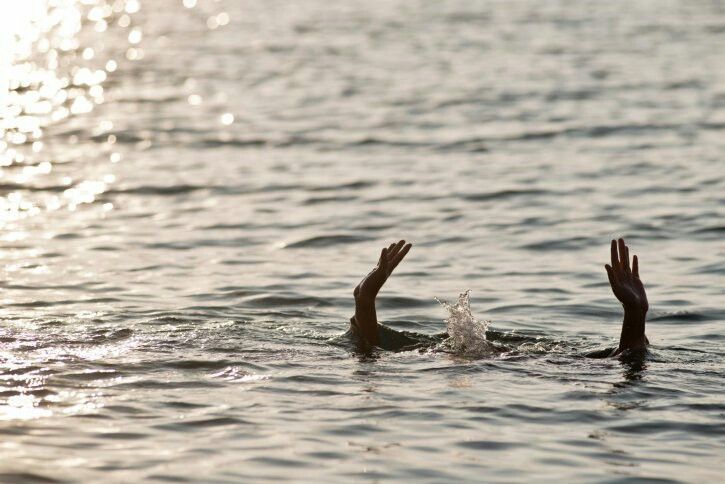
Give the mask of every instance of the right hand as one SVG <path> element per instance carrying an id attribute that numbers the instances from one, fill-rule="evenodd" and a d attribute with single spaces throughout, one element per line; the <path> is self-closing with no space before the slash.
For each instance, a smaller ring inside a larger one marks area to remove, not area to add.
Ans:
<path id="1" fill-rule="evenodd" d="M 379 291 L 397 266 L 407 254 L 413 245 L 409 243 L 407 245 L 405 240 L 401 240 L 397 243 L 393 243 L 388 247 L 382 249 L 381 254 L 376 267 L 366 276 L 362 280 L 356 287 L 354 291 L 354 296 L 356 300 L 361 299 L 370 299 L 374 300 Z"/>

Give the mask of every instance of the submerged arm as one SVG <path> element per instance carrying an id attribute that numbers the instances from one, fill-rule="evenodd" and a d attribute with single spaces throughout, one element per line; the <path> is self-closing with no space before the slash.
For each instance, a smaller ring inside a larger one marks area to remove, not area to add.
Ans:
<path id="1" fill-rule="evenodd" d="M 639 277 L 638 257 L 634 255 L 631 268 L 630 266 L 629 249 L 621 237 L 618 241 L 612 240 L 611 245 L 611 265 L 605 265 L 612 290 L 614 294 L 621 303 L 624 309 L 624 316 L 619 345 L 614 354 L 618 354 L 626 350 L 645 348 L 648 343 L 645 333 L 645 321 L 648 308 L 648 301 L 643 284 Z"/>
<path id="2" fill-rule="evenodd" d="M 361 339 L 373 346 L 380 345 L 375 302 L 378 293 L 393 271 L 411 249 L 412 244 L 406 244 L 404 239 L 382 250 L 377 266 L 358 284 L 354 291 L 355 305 L 355 314 L 351 320 L 351 328 Z"/>

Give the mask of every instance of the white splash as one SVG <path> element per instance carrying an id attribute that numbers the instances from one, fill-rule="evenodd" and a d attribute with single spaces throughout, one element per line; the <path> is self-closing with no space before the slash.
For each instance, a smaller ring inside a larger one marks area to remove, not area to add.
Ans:
<path id="1" fill-rule="evenodd" d="M 472 357 L 476 357 L 488 355 L 495 351 L 495 346 L 486 339 L 486 332 L 490 322 L 477 320 L 472 314 L 469 301 L 469 290 L 459 295 L 457 303 L 453 304 L 436 299 L 449 313 L 445 321 L 449 337 L 445 344 L 455 353 Z"/>

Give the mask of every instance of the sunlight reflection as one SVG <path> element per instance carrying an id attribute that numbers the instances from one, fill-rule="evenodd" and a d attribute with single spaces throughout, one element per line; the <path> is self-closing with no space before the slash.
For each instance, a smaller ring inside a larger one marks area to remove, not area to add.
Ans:
<path id="1" fill-rule="evenodd" d="M 97 389 L 113 386 L 128 380 L 114 369 L 99 367 L 93 367 L 80 370 L 69 370 L 68 361 L 78 361 L 90 364 L 95 361 L 102 361 L 125 356 L 139 345 L 139 340 L 133 336 L 118 340 L 113 333 L 96 335 L 85 339 L 67 339 L 61 334 L 47 335 L 48 339 L 29 333 L 12 333 L 0 335 L 7 341 L 0 346 L 0 387 L 4 396 L 0 401 L 0 421 L 37 419 L 60 413 L 71 414 L 92 412 L 103 406 L 104 393 Z M 78 380 L 80 387 L 53 391 L 54 386 L 47 384 L 49 380 L 65 379 Z M 83 383 L 88 379 L 93 379 L 96 390 L 87 392 Z M 78 315 L 92 321 L 99 313 L 88 312 Z M 89 340 L 107 338 L 106 342 Z"/>
<path id="2" fill-rule="evenodd" d="M 108 42 L 102 42 L 97 34 L 110 28 L 129 29 L 125 36 L 134 47 L 114 52 L 133 60 L 143 57 L 143 52 L 139 45 L 144 37 L 140 27 L 133 25 L 132 16 L 142 8 L 139 0 L 24 0 L 20 2 L 0 2 L 0 184 L 18 188 L 0 196 L 0 225 L 36 214 L 42 210 L 56 210 L 63 207 L 73 210 L 81 203 L 92 203 L 106 186 L 107 182 L 87 180 L 67 189 L 61 197 L 32 190 L 38 185 L 52 186 L 54 181 L 44 181 L 53 171 L 53 155 L 46 152 L 49 144 L 59 145 L 57 139 L 50 143 L 44 142 L 45 130 L 72 117 L 89 113 L 105 100 L 105 85 L 109 73 L 118 70 L 118 63 L 109 50 Z M 100 129 L 106 133 L 114 127 L 110 121 L 101 122 Z M 70 144 L 76 143 L 79 136 L 71 135 L 64 140 Z M 109 146 L 116 141 L 110 133 L 107 139 Z"/>
<path id="3" fill-rule="evenodd" d="M 9 397 L 4 405 L 0 405 L 0 420 L 26 420 L 51 416 L 53 411 L 39 407 L 40 400 L 32 395 L 24 394 Z"/>

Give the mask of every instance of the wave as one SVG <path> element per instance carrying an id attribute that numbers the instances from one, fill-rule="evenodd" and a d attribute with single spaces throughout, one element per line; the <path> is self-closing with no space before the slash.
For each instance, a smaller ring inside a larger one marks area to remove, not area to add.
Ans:
<path id="1" fill-rule="evenodd" d="M 462 199 L 469 201 L 484 201 L 506 199 L 518 197 L 522 197 L 553 194 L 551 191 L 539 189 L 510 189 L 506 190 L 501 190 L 484 193 L 475 193 L 462 195 Z"/>
<path id="2" fill-rule="evenodd" d="M 357 235 L 341 235 L 331 235 L 315 236 L 303 239 L 287 244 L 285 248 L 317 248 L 333 246 L 340 244 L 346 244 L 362 242 L 373 240 L 372 237 Z"/>
<path id="3" fill-rule="evenodd" d="M 111 189 L 105 192 L 106 195 L 128 194 L 139 195 L 173 195 L 190 193 L 202 190 L 213 190 L 221 187 L 202 185 L 179 184 L 179 185 L 160 186 L 152 185 L 144 185 L 136 187 L 121 189 Z"/>

